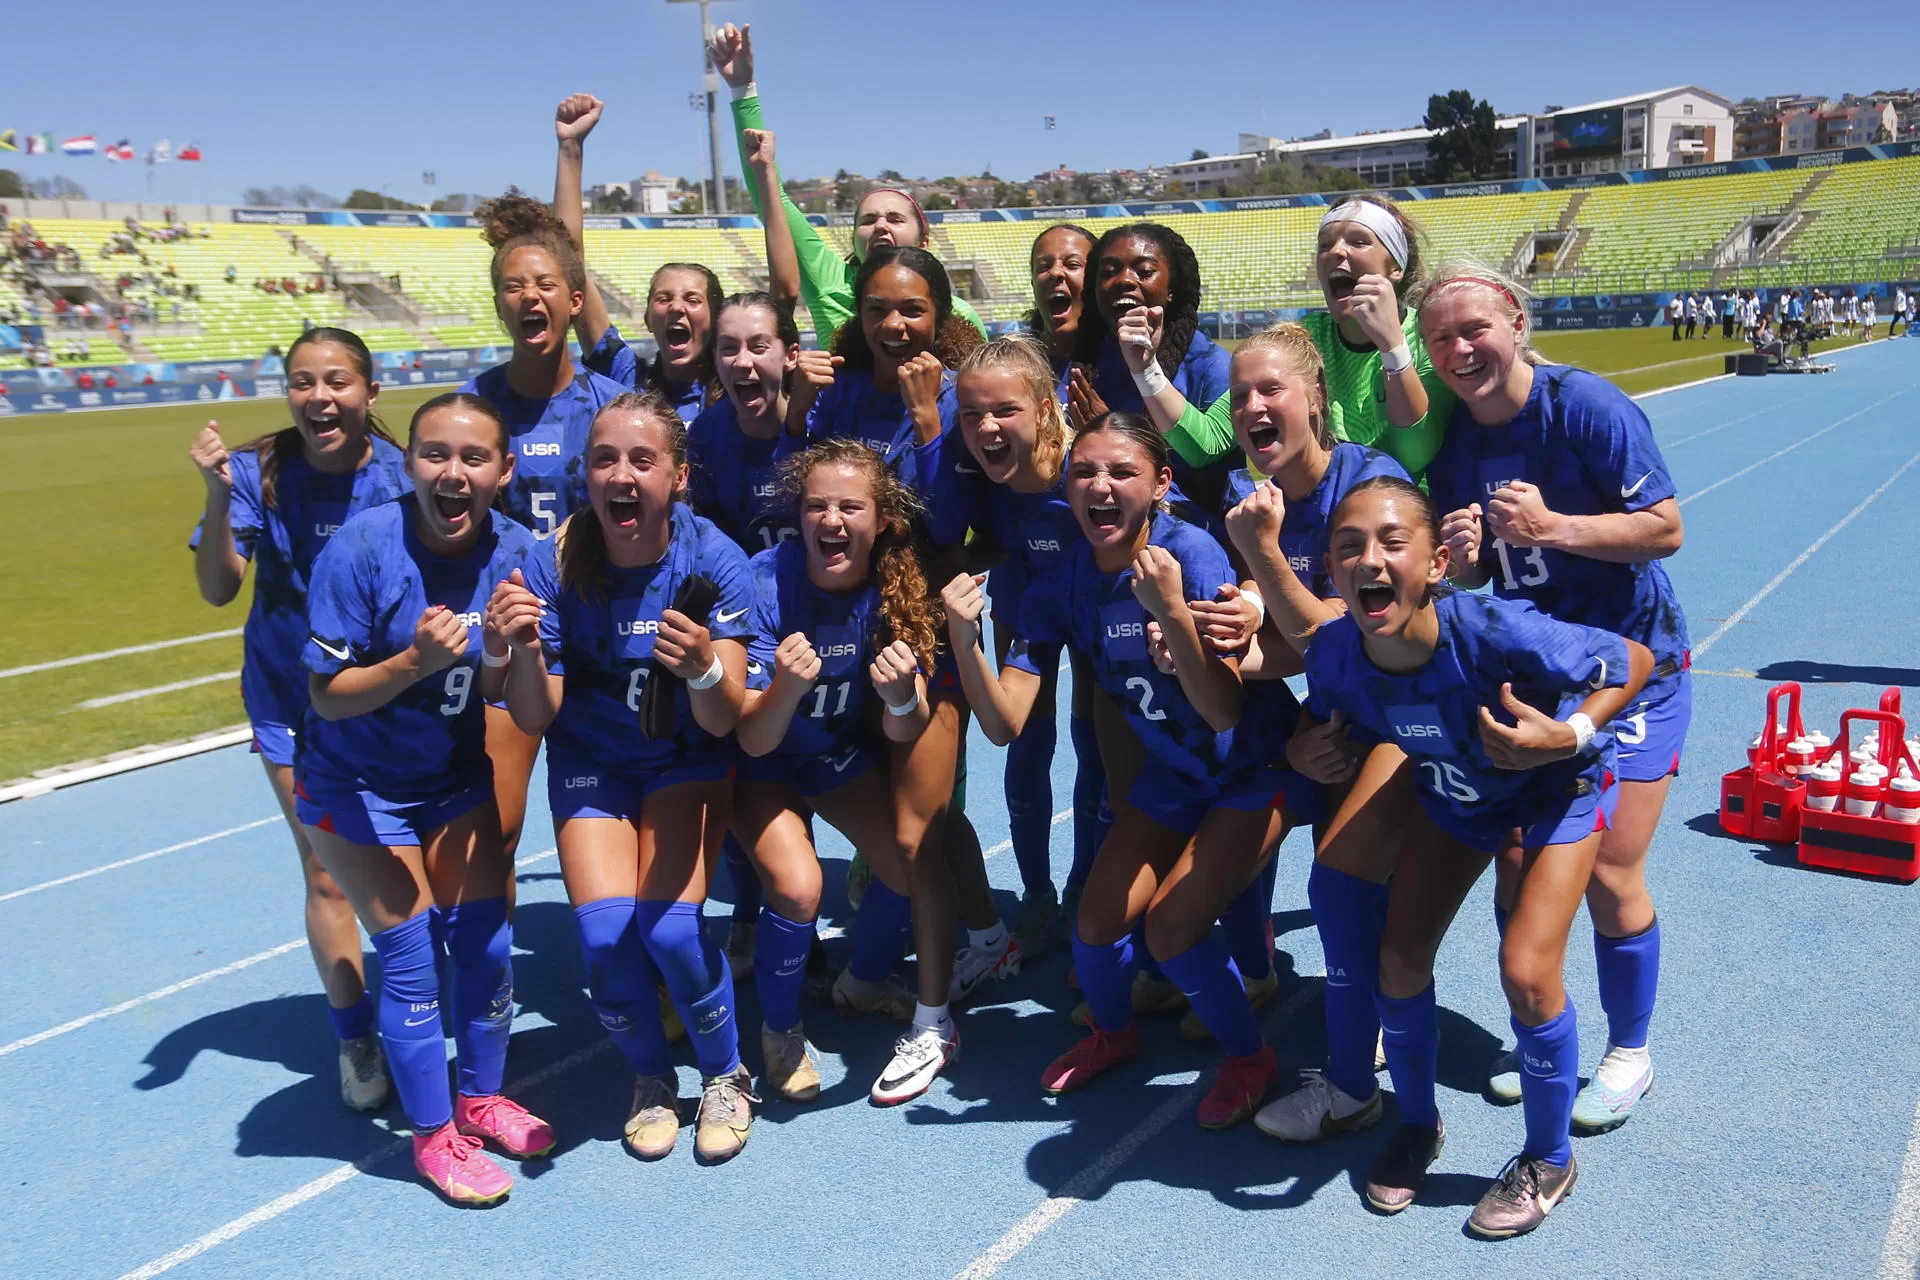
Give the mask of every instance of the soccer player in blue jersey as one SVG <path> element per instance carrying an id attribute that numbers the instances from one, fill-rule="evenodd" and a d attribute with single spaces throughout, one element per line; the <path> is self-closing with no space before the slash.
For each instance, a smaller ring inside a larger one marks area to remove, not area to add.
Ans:
<path id="1" fill-rule="evenodd" d="M 696 1128 L 696 1153 L 705 1161 L 727 1160 L 744 1146 L 751 1126 L 751 1076 L 740 1061 L 732 977 L 720 951 L 705 938 L 700 914 L 730 811 L 732 753 L 727 742 L 743 704 L 753 595 L 746 557 L 730 539 L 684 504 L 688 468 L 686 430 L 666 398 L 625 392 L 596 414 L 586 447 L 587 503 L 534 558 L 524 582 L 503 584 L 489 608 L 512 653 L 505 679 L 507 705 L 524 732 L 547 736 L 549 793 L 562 865 L 597 1013 L 637 1075 L 625 1130 L 627 1147 L 644 1160 L 670 1153 L 678 1133 L 677 1081 L 654 989 L 663 979 L 692 1042 L 704 1085 Z M 649 681 L 674 675 L 672 733 L 651 738 L 643 727 L 642 708 Z M 704 621 L 674 607 L 689 583 L 704 577 L 718 592 Z"/>
<path id="2" fill-rule="evenodd" d="M 976 488 L 973 527 L 990 535 L 1005 554 L 989 576 L 997 660 L 1005 663 L 1015 621 L 1026 593 L 1062 565 L 1082 536 L 1065 493 L 1064 471 L 1069 433 L 1045 347 L 1031 337 L 1009 336 L 977 349 L 963 361 L 956 380 L 960 431 L 987 484 Z M 1014 928 L 1024 962 L 1044 952 L 1061 903 L 1051 879 L 1050 855 L 1053 803 L 1051 771 L 1057 732 L 1055 708 L 1060 652 L 1034 659 L 1043 683 L 1023 731 L 1007 748 L 1004 779 L 1012 845 L 1023 883 L 1023 897 Z M 1099 842 L 1103 773 L 1092 721 L 1093 681 L 1084 661 L 1077 658 L 1070 731 L 1077 764 L 1074 788 L 1074 862 L 1066 883 L 1070 900 L 1075 899 Z"/>
<path id="3" fill-rule="evenodd" d="M 1573 1123 L 1584 1131 L 1605 1131 L 1623 1124 L 1654 1081 L 1647 1036 L 1659 979 L 1660 927 L 1644 874 L 1648 851 L 1682 755 L 1691 709 L 1688 635 L 1684 614 L 1660 560 L 1679 551 L 1684 534 L 1674 486 L 1643 411 L 1613 385 L 1593 374 L 1541 361 L 1528 346 L 1528 311 L 1517 286 L 1476 263 L 1453 263 L 1438 271 L 1426 296 L 1440 311 L 1420 321 L 1437 369 L 1459 398 L 1445 443 L 1428 472 L 1429 489 L 1442 512 L 1454 581 L 1469 587 L 1490 581 L 1495 595 L 1530 601 L 1545 614 L 1626 635 L 1651 649 L 1657 665 L 1637 699 L 1616 716 L 1618 808 L 1603 837 L 1587 893 L 1601 1003 L 1609 1025 L 1609 1046 L 1574 1107 Z M 1509 1102 L 1519 1097 L 1520 1063 L 1512 1056 L 1495 1067 L 1490 1090 Z M 1502 863 L 1498 901 L 1500 920 L 1512 910 L 1519 868 Z"/>
<path id="4" fill-rule="evenodd" d="M 1296 769 L 1334 785 L 1354 774 L 1353 745 L 1404 752 L 1411 759 L 1418 803 L 1408 811 L 1409 834 L 1393 875 L 1378 973 L 1379 1011 L 1402 1122 L 1369 1173 L 1365 1197 L 1378 1212 L 1396 1213 L 1411 1203 L 1445 1139 L 1435 1099 L 1439 1037 L 1432 960 L 1459 905 L 1491 859 L 1518 848 L 1519 889 L 1501 948 L 1500 969 L 1522 1055 L 1526 1142 L 1474 1208 L 1467 1228 L 1486 1238 L 1531 1232 L 1566 1197 L 1578 1176 L 1568 1133 L 1579 1066 L 1576 1013 L 1561 981 L 1564 951 L 1612 806 L 1613 738 L 1601 730 L 1639 694 L 1655 663 L 1647 647 L 1609 632 L 1552 619 L 1527 604 L 1446 589 L 1449 554 L 1430 500 L 1406 480 L 1383 477 L 1357 484 L 1334 512 L 1327 564 L 1348 613 L 1319 627 L 1305 655 L 1310 695 L 1288 753 Z"/>
<path id="5" fill-rule="evenodd" d="M 956 405 L 952 369 L 982 342 L 975 330 L 954 314 L 950 282 L 936 258 L 921 249 L 881 245 L 868 254 L 854 278 L 855 320 L 841 327 L 831 352 L 802 352 L 789 408 L 789 428 L 803 430 L 808 440 L 855 439 L 875 450 L 913 491 L 923 510 L 930 581 L 942 581 L 959 562 L 973 505 L 967 494 L 982 479 L 954 424 Z M 932 1029 L 947 1026 L 947 1008 L 989 979 L 1018 973 L 1020 951 L 1000 920 L 991 895 L 976 832 L 964 812 L 966 706 L 949 658 L 941 657 L 931 675 L 932 724 L 912 743 L 893 746 L 900 841 L 910 857 L 920 1003 L 915 1022 L 930 1033 L 916 1042 L 920 1057 L 932 1052 Z M 957 950 L 955 907 L 967 923 L 967 946 Z M 910 1067 L 896 1061 L 883 1076 L 899 1076 Z"/>
<path id="6" fill-rule="evenodd" d="M 720 306 L 715 322 L 717 374 L 726 395 L 706 408 L 689 425 L 689 500 L 695 512 L 711 520 L 750 556 L 773 547 L 798 533 L 792 502 L 778 493 L 778 465 L 801 447 L 799 439 L 783 430 L 788 401 L 787 388 L 801 346 L 790 308 L 762 291 L 731 295 Z M 733 916 L 725 950 L 737 980 L 752 974 L 760 884 L 740 842 L 729 832 L 723 851 L 735 895 Z"/>
<path id="7" fill-rule="evenodd" d="M 483 1139 L 516 1159 L 542 1155 L 555 1145 L 552 1128 L 500 1094 L 512 1014 L 511 929 L 507 891 L 513 862 L 504 849 L 487 750 L 480 673 L 507 656 L 499 637 L 483 635 L 483 613 L 497 584 L 520 570 L 536 544 L 527 529 L 490 508 L 514 470 L 505 425 L 487 401 L 454 391 L 428 400 L 412 416 L 406 461 L 412 493 L 349 518 L 314 562 L 308 597 L 308 636 L 302 651 L 311 699 L 297 763 L 296 812 L 315 854 L 351 903 L 382 961 L 379 1025 L 396 1088 L 413 1129 L 414 1166 L 428 1183 L 457 1204 L 494 1204 L 508 1193 L 513 1179 L 481 1152 Z M 445 939 L 459 1079 L 458 1098 L 450 1096 L 438 974 L 439 937 Z"/>
<path id="8" fill-rule="evenodd" d="M 1134 223 L 1108 230 L 1097 242 L 1087 271 L 1094 301 L 1080 322 L 1074 360 L 1088 367 L 1069 374 L 1069 410 L 1081 424 L 1104 410 L 1145 411 L 1143 386 L 1167 384 L 1190 402 L 1211 404 L 1227 394 L 1229 354 L 1198 329 L 1202 286 L 1197 259 L 1183 236 L 1156 223 Z M 1175 484 L 1205 512 L 1218 511 L 1227 477 L 1235 465 L 1230 456 L 1196 468 L 1176 454 L 1173 462 Z M 1143 326 L 1152 325 L 1150 345 Z"/>
<path id="9" fill-rule="evenodd" d="M 512 353 L 507 363 L 487 369 L 460 389 L 490 401 L 507 425 L 515 466 L 501 494 L 500 510 L 542 539 L 550 538 L 569 513 L 585 502 L 580 470 L 586 435 L 595 412 L 623 390 L 617 383 L 575 366 L 568 350 L 569 329 L 582 304 L 587 279 L 577 243 L 542 203 L 511 193 L 485 204 L 475 213 L 494 252 L 490 270 L 497 316 L 512 340 Z M 502 707 L 489 707 L 486 717 L 488 750 L 494 761 L 496 792 L 509 855 L 516 850 L 525 812 L 527 788 L 539 742 L 520 732 Z"/>
<path id="10" fill-rule="evenodd" d="M 932 669 L 939 636 L 937 617 L 913 546 L 912 495 L 873 450 L 842 438 L 816 444 L 785 467 L 781 490 L 801 524 L 800 535 L 754 556 L 755 609 L 750 657 L 760 672 L 737 731 L 740 749 L 734 825 L 764 878 L 768 902 L 759 915 L 754 970 L 763 1008 L 764 1080 L 789 1101 L 808 1102 L 819 1096 L 820 1082 L 800 1018 L 800 995 L 822 889 L 820 867 L 806 820 L 816 810 L 865 854 L 874 871 L 853 932 L 853 958 L 835 983 L 834 1002 L 844 1009 L 912 1017 L 915 1001 L 888 976 L 903 955 L 911 928 L 907 855 L 898 842 L 888 743 L 912 743 L 932 720 L 922 671 Z M 911 1028 L 870 1092 L 874 1103 L 893 1106 L 921 1095 L 959 1052 L 959 1032 L 950 1018 L 942 1025 Z"/>
<path id="11" fill-rule="evenodd" d="M 1084 652 L 1103 692 L 1120 704 L 1150 763 L 1120 801 L 1081 898 L 1073 945 L 1079 981 L 1093 1009 L 1090 1035 L 1044 1070 L 1041 1086 L 1053 1094 L 1076 1090 L 1140 1051 L 1131 997 L 1135 923 L 1145 917 L 1147 946 L 1230 1055 L 1197 1114 L 1205 1127 L 1226 1128 L 1250 1115 L 1278 1075 L 1275 1054 L 1263 1042 L 1238 971 L 1210 930 L 1221 909 L 1253 879 L 1286 830 L 1282 769 L 1276 762 L 1296 705 L 1278 680 L 1243 690 L 1237 656 L 1216 651 L 1202 642 L 1189 602 L 1212 597 L 1231 572 L 1225 551 L 1204 532 L 1161 508 L 1171 483 L 1167 444 L 1140 415 L 1108 412 L 1081 430 L 1067 462 L 1067 495 L 1082 532 L 1062 567 L 1027 592 L 1008 659 L 997 675 L 977 640 L 985 601 L 978 576 L 956 574 L 942 593 L 965 690 L 989 739 L 1003 745 L 1018 737 L 1040 693 L 1043 664 L 1064 644 Z M 1178 674 L 1161 671 L 1148 650 L 1149 623 L 1163 631 Z"/>
<path id="12" fill-rule="evenodd" d="M 1081 226 L 1062 222 L 1042 230 L 1029 249 L 1029 268 L 1035 304 L 1025 319 L 1027 329 L 1043 344 L 1055 374 L 1063 405 L 1066 398 L 1068 370 L 1077 349 L 1081 322 L 1084 317 L 1088 268 L 1098 238 Z"/>
<path id="13" fill-rule="evenodd" d="M 668 262 L 656 268 L 649 281 L 644 322 L 657 347 L 654 359 L 646 364 L 614 324 L 592 278 L 583 277 L 582 304 L 575 321 L 587 368 L 633 391 L 657 391 L 670 401 L 684 422 L 690 423 L 707 405 L 721 398 L 714 365 L 714 322 L 725 295 L 723 283 L 711 269 L 696 263 Z M 575 93 L 560 102 L 554 121 L 559 146 L 553 212 L 576 245 L 584 246 L 581 170 L 585 140 L 601 117 L 604 103 L 590 94 Z"/>
<path id="14" fill-rule="evenodd" d="M 244 629 L 242 695 L 258 754 L 293 835 L 304 876 L 306 932 L 338 1040 L 342 1101 L 357 1111 L 383 1106 L 391 1086 L 374 1028 L 374 1008 L 365 991 L 362 945 L 352 908 L 317 860 L 294 811 L 294 757 L 308 702 L 306 675 L 298 656 L 306 637 L 306 592 L 314 560 L 349 516 L 409 491 L 400 452 L 372 412 L 379 390 L 370 353 L 357 334 L 320 326 L 297 337 L 286 353 L 287 399 L 292 425 L 228 451 L 214 422 L 202 430 L 189 451 L 208 489 L 204 514 L 190 541 L 200 593 L 208 603 L 223 607 L 238 595 L 249 563 L 257 565 L 254 599 Z"/>

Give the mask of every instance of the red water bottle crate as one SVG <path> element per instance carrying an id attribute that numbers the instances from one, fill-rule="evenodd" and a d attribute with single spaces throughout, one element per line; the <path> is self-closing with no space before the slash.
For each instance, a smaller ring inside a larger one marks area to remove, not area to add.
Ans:
<path id="1" fill-rule="evenodd" d="M 1838 737 L 1819 762 L 1837 761 L 1846 775 L 1840 804 L 1830 811 L 1803 805 L 1800 821 L 1798 859 L 1804 865 L 1843 870 L 1910 883 L 1920 878 L 1920 821 L 1902 820 L 1920 817 L 1920 766 L 1907 745 L 1898 689 L 1886 690 L 1877 710 L 1851 709 L 1842 714 Z M 1854 725 L 1878 725 L 1878 744 L 1872 755 L 1881 772 L 1851 760 Z"/>
<path id="2" fill-rule="evenodd" d="M 1799 839 L 1807 784 L 1789 770 L 1802 762 L 1788 762 L 1788 745 L 1805 737 L 1800 706 L 1800 686 L 1789 681 L 1770 689 L 1767 698 L 1767 719 L 1757 742 L 1749 747 L 1749 764 L 1723 776 L 1719 820 L 1727 834 L 1780 843 L 1793 843 Z M 1786 703 L 1784 724 L 1781 704 Z"/>

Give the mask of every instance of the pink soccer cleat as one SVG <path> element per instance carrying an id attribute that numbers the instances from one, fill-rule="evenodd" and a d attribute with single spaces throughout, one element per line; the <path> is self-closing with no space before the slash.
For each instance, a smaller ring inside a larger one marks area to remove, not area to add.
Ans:
<path id="1" fill-rule="evenodd" d="M 548 1154 L 556 1144 L 555 1133 L 548 1124 L 505 1096 L 498 1094 L 480 1097 L 459 1096 L 456 1101 L 455 1124 L 461 1134 L 486 1140 L 508 1156 L 517 1159 L 532 1159 Z"/>
<path id="2" fill-rule="evenodd" d="M 513 1185 L 513 1179 L 507 1172 L 484 1154 L 480 1140 L 459 1132 L 451 1122 L 428 1134 L 415 1134 L 412 1139 L 415 1169 L 432 1186 L 455 1204 L 477 1207 L 496 1204 L 505 1198 Z"/>

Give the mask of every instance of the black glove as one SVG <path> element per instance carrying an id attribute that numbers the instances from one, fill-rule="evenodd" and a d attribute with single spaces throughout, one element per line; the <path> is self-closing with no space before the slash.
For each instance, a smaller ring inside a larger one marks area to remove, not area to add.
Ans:
<path id="1" fill-rule="evenodd" d="M 650 738 L 661 739 L 671 738 L 675 731 L 676 693 L 684 681 L 657 663 L 642 693 L 638 715 L 643 732 Z M 711 610 L 718 600 L 718 586 L 705 575 L 692 575 L 683 582 L 671 607 L 702 627 L 708 623 Z"/>

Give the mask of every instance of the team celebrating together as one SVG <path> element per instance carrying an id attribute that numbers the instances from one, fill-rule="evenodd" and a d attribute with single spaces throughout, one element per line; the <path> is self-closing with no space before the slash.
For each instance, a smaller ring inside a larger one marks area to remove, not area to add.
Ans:
<path id="1" fill-rule="evenodd" d="M 602 103 L 579 93 L 559 104 L 554 205 L 509 192 L 479 210 L 509 359 L 416 409 L 401 439 L 380 424 L 373 357 L 351 331 L 316 327 L 287 350 L 287 428 L 230 449 L 210 424 L 190 447 L 208 495 L 192 547 L 202 597 L 228 604 L 256 565 L 241 685 L 249 722 L 305 871 L 307 932 L 337 1038 L 343 1101 L 369 1111 L 398 1094 L 421 1177 L 455 1204 L 496 1204 L 514 1180 L 488 1153 L 529 1160 L 556 1147 L 554 1128 L 502 1092 L 513 1010 L 514 861 L 538 750 L 592 1009 L 635 1075 L 623 1141 L 643 1161 L 668 1156 L 682 1128 L 674 1042 L 687 1040 L 702 1079 L 693 1144 L 706 1163 L 741 1152 L 763 1094 L 806 1105 L 822 1093 L 808 1004 L 905 1024 L 888 1061 L 863 1064 L 877 1106 L 916 1099 L 961 1055 L 964 1001 L 1066 939 L 1081 1003 L 1038 1083 L 1048 1094 L 1142 1088 L 1157 1012 L 1223 1052 L 1195 1118 L 1313 1143 L 1380 1123 L 1388 1073 L 1398 1123 L 1366 1175 L 1364 1201 L 1385 1215 L 1413 1204 L 1443 1147 L 1435 954 L 1490 862 L 1495 922 L 1485 941 L 1510 1007 L 1514 1050 L 1492 1066 L 1488 1095 L 1521 1105 L 1525 1138 L 1470 1212 L 1469 1231 L 1494 1240 L 1533 1231 L 1574 1189 L 1572 1134 L 1618 1129 L 1648 1093 L 1661 929 L 1644 873 L 1692 708 L 1686 622 L 1662 563 L 1683 541 L 1674 487 L 1643 412 L 1607 381 L 1534 352 L 1524 291 L 1483 264 L 1433 258 L 1419 225 L 1383 195 L 1343 197 L 1320 220 L 1314 257 L 1326 307 L 1224 349 L 1200 331 L 1200 264 L 1167 225 L 1044 226 L 1030 247 L 1033 308 L 1022 331 L 991 340 L 937 258 L 913 196 L 882 187 L 861 198 L 844 255 L 784 196 L 747 30 L 724 27 L 711 54 L 731 90 L 744 174 L 765 227 L 769 289 L 731 295 L 705 265 L 661 265 L 644 302 L 651 358 L 615 326 L 583 260 L 581 163 Z M 1278 993 L 1272 914 L 1281 883 L 1310 907 L 1324 957 L 1326 1058 L 1289 1090 L 1256 1011 Z M 1001 785 L 1023 892 L 1016 917 L 1002 920 L 966 797 Z M 1589 914 L 1607 1045 L 1583 1056 L 1564 961 L 1582 901 Z M 846 888 L 857 913 L 832 959 L 821 937 L 821 821 L 857 850 Z M 1052 773 L 1063 696 L 1074 759 L 1070 872 L 1054 882 Z M 724 866 L 734 911 L 708 935 L 702 912 Z M 758 1061 L 738 1015 L 749 982 L 759 1003 Z M 1003 775 L 967 749 L 971 726 L 1005 752 Z M 811 314 L 819 349 L 801 347 L 795 302 Z M 379 958 L 377 991 L 363 972 L 361 929 Z"/>

